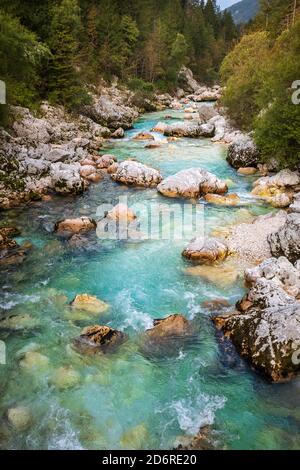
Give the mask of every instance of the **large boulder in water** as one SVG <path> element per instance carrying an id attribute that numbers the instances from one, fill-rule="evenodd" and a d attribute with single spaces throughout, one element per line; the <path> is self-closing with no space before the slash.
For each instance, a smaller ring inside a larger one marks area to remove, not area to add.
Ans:
<path id="1" fill-rule="evenodd" d="M 215 128 L 213 124 L 209 123 L 203 124 L 199 124 L 198 122 L 194 123 L 179 122 L 171 125 L 165 126 L 163 131 L 165 136 L 185 137 L 198 138 L 200 137 L 209 138 L 213 137 L 215 132 Z"/>
<path id="2" fill-rule="evenodd" d="M 287 217 L 284 225 L 276 232 L 269 235 L 268 240 L 272 254 L 277 257 L 280 256 L 284 256 L 294 263 L 300 258 L 300 213 L 290 213 Z"/>
<path id="3" fill-rule="evenodd" d="M 286 380 L 300 373 L 299 347 L 300 345 L 300 301 L 295 301 L 282 306 L 262 308 L 253 307 L 245 312 L 236 311 L 228 315 L 221 315 L 215 318 L 214 321 L 218 328 L 222 330 L 226 337 L 231 340 L 241 355 L 248 360 L 253 367 L 262 372 L 270 379 L 276 382 Z"/>
<path id="4" fill-rule="evenodd" d="M 79 294 L 74 298 L 70 304 L 72 308 L 83 311 L 93 314 L 99 314 L 105 312 L 109 307 L 109 305 L 96 297 L 86 294 Z"/>
<path id="5" fill-rule="evenodd" d="M 154 327 L 146 331 L 143 337 L 142 349 L 146 354 L 153 355 L 170 354 L 173 352 L 178 351 L 178 348 L 183 345 L 186 341 L 191 339 L 195 334 L 195 328 L 192 322 L 188 320 L 181 314 L 172 314 L 165 318 L 154 320 Z"/>
<path id="6" fill-rule="evenodd" d="M 283 381 L 300 373 L 300 362 L 299 358 L 300 348 L 300 303 L 297 299 L 300 285 L 299 281 L 300 271 L 284 258 L 276 259 L 272 258 L 245 272 L 245 278 L 250 290 L 242 300 L 237 303 L 237 310 L 229 314 L 217 316 L 214 320 L 216 324 L 233 343 L 240 354 L 248 360 L 256 369 L 261 371 L 273 381 Z"/>
<path id="7" fill-rule="evenodd" d="M 126 160 L 117 165 L 114 170 L 114 173 L 111 174 L 111 177 L 114 181 L 129 185 L 144 187 L 155 187 L 162 181 L 162 177 L 158 170 L 154 169 L 136 161 L 130 160 Z"/>
<path id="8" fill-rule="evenodd" d="M 228 189 L 226 183 L 211 173 L 201 168 L 190 168 L 192 169 L 183 170 L 175 174 L 164 179 L 157 187 L 158 191 L 165 196 L 170 197 L 197 198 L 208 193 L 221 194 L 226 193 Z"/>
<path id="9" fill-rule="evenodd" d="M 124 333 L 106 326 L 94 325 L 95 326 L 90 326 L 83 329 L 79 337 L 74 340 L 74 346 L 82 352 L 89 354 L 93 354 L 101 352 L 103 353 L 110 352 L 114 350 L 121 344 L 125 341 L 126 337 Z"/>
<path id="10" fill-rule="evenodd" d="M 208 264 L 213 263 L 217 261 L 221 261 L 225 259 L 228 253 L 228 249 L 225 243 L 215 238 L 209 237 L 201 237 L 197 238 L 194 238 L 187 246 L 182 253 L 182 256 L 192 261 L 195 261 L 199 264 Z"/>
<path id="11" fill-rule="evenodd" d="M 228 153 L 227 160 L 229 164 L 233 167 L 237 169 L 241 167 L 252 167 L 257 165 L 260 161 L 260 155 L 258 149 L 250 137 L 246 136 L 242 136 L 242 137 L 231 144 L 228 149 Z"/>
<path id="12" fill-rule="evenodd" d="M 96 222 L 92 219 L 88 217 L 79 217 L 72 219 L 66 219 L 59 221 L 55 224 L 54 231 L 60 235 L 66 236 L 70 236 L 75 234 L 84 233 L 91 231 L 96 229 Z"/>
<path id="13" fill-rule="evenodd" d="M 190 321 L 187 320 L 183 315 L 177 314 L 173 314 L 163 319 L 158 319 L 154 320 L 154 327 L 146 331 L 146 336 L 149 338 L 154 338 L 159 340 L 168 337 L 181 337 L 189 335 L 194 331 Z"/>

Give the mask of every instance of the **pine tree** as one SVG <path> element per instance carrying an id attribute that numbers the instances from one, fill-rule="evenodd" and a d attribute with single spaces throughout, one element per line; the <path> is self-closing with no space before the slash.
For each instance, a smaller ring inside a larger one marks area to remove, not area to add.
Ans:
<path id="1" fill-rule="evenodd" d="M 76 0 L 63 0 L 53 8 L 50 30 L 49 44 L 51 49 L 52 55 L 49 68 L 49 83 L 50 99 L 55 102 L 60 103 L 71 108 L 75 108 L 82 104 L 86 100 L 86 96 L 83 91 L 78 72 L 76 68 L 76 62 L 79 46 L 79 36 L 81 25 L 80 10 Z"/>

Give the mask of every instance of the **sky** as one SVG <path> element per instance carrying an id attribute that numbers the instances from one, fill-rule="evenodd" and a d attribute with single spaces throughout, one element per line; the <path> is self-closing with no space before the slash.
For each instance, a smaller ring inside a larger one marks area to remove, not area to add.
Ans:
<path id="1" fill-rule="evenodd" d="M 224 9 L 238 2 L 240 0 L 217 0 L 218 5 L 222 8 L 220 9 Z"/>

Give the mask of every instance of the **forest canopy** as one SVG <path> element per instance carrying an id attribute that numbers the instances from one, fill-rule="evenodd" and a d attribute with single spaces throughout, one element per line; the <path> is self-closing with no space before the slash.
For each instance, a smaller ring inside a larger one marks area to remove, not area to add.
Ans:
<path id="1" fill-rule="evenodd" d="M 162 90 L 171 90 L 176 84 L 177 74 L 182 65 L 188 65 L 201 82 L 212 82 L 218 78 L 218 73 L 221 62 L 238 37 L 238 33 L 230 14 L 219 10 L 215 0 L 198 1 L 190 0 L 44 0 L 40 1 L 0 0 L 0 79 L 7 81 L 10 104 L 33 105 L 36 100 L 48 98 L 53 103 L 60 103 L 73 109 L 87 100 L 84 84 L 97 82 L 102 77 L 109 80 L 114 76 L 127 83 L 145 83 L 145 90 L 151 84 Z M 16 84 L 16 77 L 20 77 L 20 81 Z"/>

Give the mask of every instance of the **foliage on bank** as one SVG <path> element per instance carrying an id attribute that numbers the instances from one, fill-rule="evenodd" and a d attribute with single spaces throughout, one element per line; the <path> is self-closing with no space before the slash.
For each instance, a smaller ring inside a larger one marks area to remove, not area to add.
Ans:
<path id="1" fill-rule="evenodd" d="M 283 2 L 276 0 L 267 1 L 262 0 L 260 13 L 240 41 L 224 60 L 221 69 L 222 82 L 226 87 L 223 102 L 227 108 L 230 116 L 240 127 L 248 131 L 254 131 L 254 136 L 265 161 L 270 161 L 275 158 L 282 167 L 299 165 L 300 159 L 300 104 L 297 100 L 300 96 L 295 88 L 300 77 L 300 16 L 294 0 Z"/>

